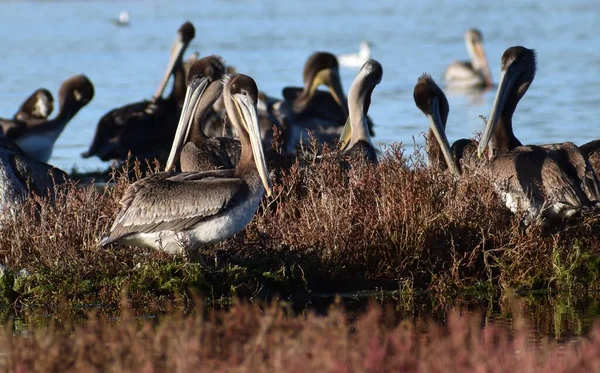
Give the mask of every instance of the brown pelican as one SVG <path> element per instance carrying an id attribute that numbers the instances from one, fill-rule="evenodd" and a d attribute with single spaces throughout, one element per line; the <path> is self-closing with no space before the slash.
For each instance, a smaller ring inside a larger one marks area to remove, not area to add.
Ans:
<path id="1" fill-rule="evenodd" d="M 317 52 L 310 56 L 305 65 L 303 75 L 304 88 L 286 87 L 283 91 L 284 100 L 273 105 L 273 112 L 275 117 L 281 125 L 284 136 L 284 145 L 286 152 L 293 153 L 296 145 L 301 138 L 307 138 L 307 131 L 313 132 L 319 141 L 333 143 L 338 142 L 343 126 L 348 118 L 348 109 L 339 74 L 339 65 L 335 56 L 326 52 Z M 320 85 L 326 85 L 329 89 L 329 93 L 317 90 Z M 369 133 L 373 135 L 371 122 L 369 120 Z"/>
<path id="2" fill-rule="evenodd" d="M 138 181 L 130 186 L 121 200 L 122 207 L 111 228 L 110 234 L 100 242 L 104 245 L 113 242 L 117 242 L 163 250 L 169 252 L 191 251 L 205 244 L 214 243 L 232 236 L 244 228 L 251 220 L 266 189 L 268 195 L 272 192 L 260 139 L 258 126 L 256 105 L 258 90 L 253 79 L 245 75 L 234 75 L 225 79 L 223 91 L 224 99 L 229 117 L 240 135 L 242 152 L 239 164 L 235 169 L 185 173 L 167 172 L 159 173 Z M 208 86 L 210 82 L 206 79 L 197 83 Z"/>
<path id="3" fill-rule="evenodd" d="M 62 171 L 47 164 L 31 158 L 24 153 L 18 146 L 8 139 L 0 137 L 0 209 L 4 214 L 9 213 L 14 215 L 20 211 L 22 204 L 32 193 L 42 197 L 54 197 L 55 185 L 63 183 L 68 179 L 67 175 Z"/>
<path id="4" fill-rule="evenodd" d="M 597 176 L 600 172 L 600 139 L 594 140 L 582 145 L 579 147 L 582 153 L 588 160 Z"/>
<path id="5" fill-rule="evenodd" d="M 47 89 L 38 89 L 23 102 L 12 119 L 6 119 L 0 118 L 0 128 L 4 136 L 9 136 L 9 132 L 18 131 L 24 127 L 46 121 L 53 109 L 54 100 L 52 94 Z"/>
<path id="6" fill-rule="evenodd" d="M 450 163 L 450 171 L 457 176 L 464 170 L 460 166 L 468 165 L 472 167 L 474 163 L 478 163 L 476 153 L 477 145 L 473 140 L 467 139 L 460 139 L 453 143 L 449 153 L 452 155 L 452 160 L 448 159 L 445 149 L 440 148 L 440 144 L 448 141 L 440 138 L 446 137 L 445 132 L 446 124 L 449 111 L 449 105 L 445 95 L 429 74 L 423 74 L 418 80 L 415 86 L 413 94 L 416 106 L 423 112 L 430 122 L 430 128 L 426 136 L 426 150 L 429 160 L 429 164 L 442 169 L 446 169 Z"/>
<path id="7" fill-rule="evenodd" d="M 483 47 L 483 37 L 481 32 L 477 29 L 469 29 L 465 34 L 466 47 L 471 59 L 471 62 L 463 61 L 455 61 L 448 66 L 444 74 L 444 81 L 448 87 L 456 88 L 490 87 L 493 85 L 490 70 Z"/>
<path id="8" fill-rule="evenodd" d="M 579 148 L 570 142 L 540 146 L 530 145 L 522 147 L 512 130 L 512 116 L 519 101 L 523 97 L 534 78 L 536 70 L 536 58 L 534 50 L 518 46 L 506 49 L 501 60 L 501 72 L 497 93 L 490 116 L 478 147 L 478 154 L 481 155 L 488 144 L 490 160 L 486 168 L 495 187 L 508 207 L 514 212 L 523 211 L 527 212 L 526 220 L 540 217 L 543 223 L 546 219 L 569 218 L 583 209 L 596 207 L 600 198 L 598 181 L 591 167 Z"/>
<path id="9" fill-rule="evenodd" d="M 84 75 L 76 75 L 64 81 L 59 90 L 59 103 L 60 107 L 58 115 L 53 119 L 43 121 L 39 120 L 24 122 L 15 122 L 14 126 L 8 128 L 4 127 L 5 136 L 16 143 L 22 150 L 32 158 L 42 162 L 48 162 L 52 153 L 55 142 L 62 132 L 67 124 L 78 112 L 82 108 L 90 102 L 94 95 L 94 87 L 88 78 Z"/>
<path id="10" fill-rule="evenodd" d="M 377 154 L 371 142 L 368 129 L 368 125 L 366 117 L 371 101 L 371 96 L 374 89 L 381 81 L 383 74 L 383 70 L 381 64 L 375 60 L 370 59 L 362 66 L 350 88 L 348 97 L 349 115 L 340 138 L 340 149 L 346 156 L 364 158 L 368 163 L 377 164 Z"/>
<path id="11" fill-rule="evenodd" d="M 185 93 L 185 72 L 182 66 L 182 57 L 190 42 L 195 36 L 194 26 L 190 22 L 186 22 L 179 28 L 177 37 L 172 48 L 169 62 L 163 78 L 151 101 L 138 102 L 111 110 L 101 118 L 96 129 L 96 133 L 88 151 L 83 153 L 82 157 L 86 158 L 96 156 L 105 161 L 116 159 L 125 160 L 130 152 L 134 157 L 145 158 L 160 157 L 162 153 L 168 152 L 178 122 Z M 166 99 L 162 99 L 162 95 L 170 77 L 175 74 L 173 93 Z"/>
<path id="12" fill-rule="evenodd" d="M 203 131 L 203 120 L 207 113 L 212 110 L 212 105 L 221 97 L 223 89 L 222 79 L 226 70 L 224 62 L 219 56 L 212 55 L 198 60 L 191 66 L 188 75 L 188 86 L 182 112 L 166 167 L 167 172 L 173 168 L 175 160 L 180 157 L 180 171 L 191 172 L 223 168 L 232 168 L 239 162 L 240 152 L 240 141 L 229 137 L 207 137 Z M 180 149 L 182 154 L 177 154 Z"/>

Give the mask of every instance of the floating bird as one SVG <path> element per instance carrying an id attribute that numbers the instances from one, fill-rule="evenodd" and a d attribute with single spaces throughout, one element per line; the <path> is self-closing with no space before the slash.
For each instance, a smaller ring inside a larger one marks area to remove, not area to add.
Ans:
<path id="1" fill-rule="evenodd" d="M 251 220 L 256 211 L 266 189 L 268 196 L 272 193 L 259 133 L 256 104 L 258 97 L 258 90 L 253 78 L 240 74 L 225 78 L 223 91 L 224 99 L 229 117 L 239 133 L 242 150 L 240 161 L 235 169 L 185 173 L 165 172 L 156 174 L 134 183 L 126 191 L 120 202 L 122 207 L 111 228 L 109 236 L 100 241 L 102 245 L 115 242 L 163 250 L 169 252 L 193 251 L 202 245 L 218 242 L 229 237 L 242 230 Z M 208 78 L 197 83 L 208 85 Z"/>
<path id="2" fill-rule="evenodd" d="M 455 61 L 448 66 L 444 74 L 444 80 L 446 85 L 450 88 L 462 89 L 491 87 L 493 85 L 489 65 L 483 47 L 483 37 L 481 33 L 478 29 L 469 29 L 465 34 L 466 48 L 472 61 Z"/>
<path id="3" fill-rule="evenodd" d="M 193 172 L 223 168 L 232 168 L 238 164 L 241 150 L 240 141 L 229 137 L 209 137 L 203 133 L 203 120 L 214 104 L 221 97 L 223 90 L 223 85 L 221 81 L 225 74 L 226 69 L 223 61 L 220 57 L 213 55 L 197 60 L 190 68 L 188 75 L 188 86 L 182 113 L 166 167 L 167 172 L 172 169 L 177 158 L 180 158 L 180 170 L 186 172 Z"/>
<path id="4" fill-rule="evenodd" d="M 352 67 L 360 67 L 364 65 L 371 57 L 371 46 L 370 42 L 363 40 L 360 44 L 360 48 L 358 54 L 345 54 L 337 56 L 338 61 L 341 66 Z"/>
<path id="5" fill-rule="evenodd" d="M 21 211 L 23 202 L 33 194 L 43 197 L 48 197 L 53 198 L 55 190 L 55 185 L 61 184 L 68 180 L 67 176 L 62 170 L 31 158 L 11 140 L 0 137 L 0 209 L 3 214 L 9 213 L 13 215 Z"/>
<path id="6" fill-rule="evenodd" d="M 594 172 L 579 148 L 570 142 L 540 146 L 530 145 L 523 147 L 512 131 L 512 116 L 520 99 L 523 97 L 534 78 L 536 70 L 536 58 L 534 50 L 517 46 L 506 49 L 501 60 L 501 73 L 496 97 L 488 121 L 478 148 L 478 154 L 481 155 L 489 142 L 489 163 L 485 168 L 490 178 L 506 205 L 515 213 L 526 211 L 526 223 L 538 218 L 543 224 L 550 220 L 568 218 L 585 209 L 597 207 L 600 196 L 600 188 Z"/>
<path id="7" fill-rule="evenodd" d="M 348 97 L 349 115 L 340 138 L 340 149 L 343 154 L 352 158 L 359 157 L 372 164 L 377 164 L 377 156 L 376 151 L 371 142 L 368 129 L 368 125 L 366 117 L 371 101 L 371 96 L 374 89 L 381 81 L 383 74 L 383 70 L 381 64 L 375 60 L 370 59 L 362 66 L 355 79 L 350 89 Z"/>
<path id="8" fill-rule="evenodd" d="M 38 89 L 23 102 L 12 119 L 8 119 L 0 118 L 0 129 L 5 137 L 10 135 L 8 134 L 14 131 L 19 131 L 24 127 L 46 121 L 53 109 L 54 100 L 52 94 L 47 89 Z"/>
<path id="9" fill-rule="evenodd" d="M 94 95 L 94 87 L 90 80 L 84 75 L 76 75 L 64 81 L 59 90 L 59 102 L 60 108 L 58 114 L 54 119 L 46 120 L 41 120 L 41 118 L 48 110 L 48 103 L 46 94 L 42 92 L 40 97 L 29 101 L 36 107 L 40 108 L 39 110 L 42 115 L 38 115 L 38 119 L 26 122 L 16 121 L 10 126 L 2 126 L 4 134 L 7 138 L 13 141 L 28 155 L 32 158 L 42 162 L 48 162 L 51 156 L 55 142 L 62 132 L 67 124 L 78 112 L 82 108 L 90 102 Z"/>
<path id="10" fill-rule="evenodd" d="M 273 105 L 273 114 L 282 127 L 284 142 L 284 148 L 287 153 L 293 153 L 296 145 L 302 138 L 308 138 L 307 133 L 312 132 L 320 143 L 326 142 L 334 144 L 338 141 L 348 116 L 348 109 L 339 74 L 339 65 L 335 56 L 326 52 L 317 52 L 310 56 L 305 65 L 303 75 L 304 88 L 286 87 L 283 91 L 284 100 Z M 324 92 L 316 89 L 321 85 L 329 87 L 329 92 Z M 369 119 L 369 131 L 372 136 L 372 124 Z"/>
<path id="11" fill-rule="evenodd" d="M 477 156 L 477 145 L 475 141 L 468 139 L 458 139 L 450 148 L 450 153 L 453 160 L 448 159 L 444 149 L 440 148 L 440 144 L 448 141 L 441 138 L 446 136 L 445 131 L 449 110 L 449 105 L 446 97 L 444 93 L 429 74 L 423 74 L 418 80 L 415 86 L 413 94 L 416 106 L 422 111 L 429 120 L 430 124 L 430 128 L 426 136 L 426 150 L 429 160 L 429 165 L 443 169 L 448 168 L 448 164 L 451 164 L 450 171 L 457 176 L 464 171 L 465 166 L 473 167 L 479 164 Z"/>
<path id="12" fill-rule="evenodd" d="M 121 11 L 118 18 L 113 20 L 113 24 L 117 25 L 118 26 L 129 26 L 130 22 L 130 16 L 128 11 L 126 10 L 122 10 L 124 11 Z"/>
<path id="13" fill-rule="evenodd" d="M 136 102 L 110 111 L 101 118 L 96 129 L 96 133 L 88 151 L 83 153 L 82 157 L 98 156 L 101 160 L 106 161 L 114 159 L 125 160 L 131 151 L 132 156 L 142 159 L 147 158 L 160 157 L 169 150 L 178 122 L 185 93 L 185 72 L 182 66 L 182 57 L 190 42 L 195 36 L 195 28 L 190 22 L 186 22 L 179 28 L 177 37 L 171 50 L 170 60 L 162 80 L 151 101 Z M 175 74 L 173 93 L 166 99 L 161 98 L 170 77 Z"/>

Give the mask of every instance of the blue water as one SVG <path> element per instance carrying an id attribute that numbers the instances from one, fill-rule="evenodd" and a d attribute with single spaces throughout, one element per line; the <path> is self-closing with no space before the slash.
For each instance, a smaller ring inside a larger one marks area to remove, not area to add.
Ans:
<path id="1" fill-rule="evenodd" d="M 427 121 L 414 105 L 412 91 L 417 78 L 423 72 L 429 72 L 440 82 L 445 67 L 454 60 L 467 58 L 462 35 L 467 28 L 479 27 L 484 35 L 484 43 L 494 79 L 498 78 L 500 57 L 507 46 L 520 45 L 537 49 L 539 63 L 537 77 L 515 113 L 515 133 L 525 143 L 546 143 L 570 140 L 578 144 L 600 137 L 598 126 L 600 110 L 600 47 L 597 29 L 600 22 L 600 4 L 597 0 L 577 1 L 437 1 L 399 2 L 395 0 L 354 1 L 232 1 L 53 1 L 0 1 L 0 48 L 3 52 L 0 75 L 0 117 L 10 117 L 25 97 L 38 87 L 46 87 L 56 95 L 61 82 L 72 74 L 85 73 L 95 85 L 96 94 L 92 102 L 75 117 L 58 140 L 50 162 L 67 170 L 74 166 L 84 170 L 101 168 L 104 164 L 96 159 L 83 160 L 78 155 L 89 146 L 99 117 L 112 108 L 151 96 L 162 75 L 177 28 L 188 19 L 196 25 L 196 36 L 187 52 L 199 51 L 202 55 L 218 53 L 241 72 L 253 76 L 261 89 L 276 97 L 285 85 L 300 85 L 302 68 L 307 57 L 315 50 L 327 50 L 337 54 L 355 52 L 361 40 L 368 39 L 374 44 L 373 55 L 384 67 L 383 81 L 374 91 L 370 114 L 376 124 L 376 143 L 401 141 L 412 147 L 414 138 L 417 144 L 423 144 L 421 133 L 427 129 Z M 447 135 L 451 141 L 483 130 L 479 115 L 488 116 L 495 93 L 493 89 L 483 94 L 468 95 L 447 93 L 451 107 Z M 131 27 L 120 28 L 110 23 L 125 8 L 131 15 Z M 348 90 L 357 69 L 341 69 L 344 86 Z"/>

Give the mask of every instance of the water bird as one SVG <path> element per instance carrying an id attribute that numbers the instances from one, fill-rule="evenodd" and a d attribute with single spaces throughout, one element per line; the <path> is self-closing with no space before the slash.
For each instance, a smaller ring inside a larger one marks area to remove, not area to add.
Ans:
<path id="1" fill-rule="evenodd" d="M 580 149 L 572 143 L 553 144 L 540 146 L 532 145 L 523 146 L 513 133 L 512 124 L 512 116 L 519 101 L 524 95 L 534 79 L 536 68 L 536 55 L 534 50 L 519 46 L 506 49 L 501 60 L 501 73 L 496 97 L 485 129 L 478 147 L 479 156 L 488 146 L 489 162 L 485 168 L 494 186 L 509 209 L 514 212 L 526 212 L 526 223 L 538 218 L 544 224 L 552 220 L 571 217 L 583 210 L 597 207 L 600 200 L 600 188 L 596 177 L 590 165 Z"/>
<path id="2" fill-rule="evenodd" d="M 128 11 L 126 10 L 122 10 L 119 15 L 117 19 L 113 19 L 113 24 L 123 27 L 124 26 L 129 26 L 130 22 L 130 15 Z"/>
<path id="3" fill-rule="evenodd" d="M 340 149 L 344 155 L 354 158 L 358 157 L 363 159 L 372 164 L 377 164 L 377 154 L 375 149 L 371 142 L 369 134 L 366 116 L 370 106 L 372 93 L 374 89 L 381 81 L 383 74 L 383 69 L 380 63 L 370 58 L 361 68 L 350 88 L 348 97 L 349 115 L 340 138 Z"/>
<path id="4" fill-rule="evenodd" d="M 208 137 L 203 131 L 203 121 L 208 112 L 212 111 L 213 104 L 222 96 L 223 86 L 221 79 L 225 76 L 226 69 L 224 61 L 219 56 L 213 55 L 198 60 L 191 66 L 188 75 L 188 81 L 186 95 L 182 112 L 166 167 L 166 171 L 172 170 L 176 159 L 180 159 L 180 170 L 184 172 L 193 172 L 223 168 L 232 168 L 238 164 L 241 152 L 240 141 L 229 137 Z"/>
<path id="5" fill-rule="evenodd" d="M 51 93 L 46 89 L 38 89 L 31 94 L 21 105 L 15 114 L 11 119 L 0 118 L 0 129 L 4 136 L 9 136 L 8 134 L 13 131 L 18 131 L 23 127 L 46 121 L 52 112 L 54 107 L 54 99 Z"/>
<path id="6" fill-rule="evenodd" d="M 94 137 L 88 150 L 81 155 L 85 158 L 96 156 L 105 162 L 113 159 L 126 160 L 129 152 L 134 156 L 141 159 L 159 157 L 168 152 L 178 123 L 185 94 L 185 72 L 183 67 L 182 58 L 184 53 L 195 34 L 194 26 L 189 22 L 185 22 L 178 30 L 178 34 L 172 46 L 168 65 L 163 77 L 151 100 L 147 100 L 130 104 L 111 110 L 102 117 L 98 123 Z M 173 90 L 168 98 L 164 99 L 162 96 L 171 75 L 175 75 Z"/>
<path id="7" fill-rule="evenodd" d="M 359 47 L 359 52 L 355 54 L 345 54 L 337 56 L 338 61 L 341 66 L 352 67 L 362 67 L 371 57 L 371 45 L 370 41 L 362 40 Z"/>
<path id="8" fill-rule="evenodd" d="M 53 198 L 56 185 L 64 183 L 68 180 L 68 176 L 61 170 L 45 163 L 36 160 L 28 156 L 20 147 L 10 140 L 0 136 L 0 209 L 4 214 L 8 213 L 14 215 L 21 211 L 22 204 L 27 198 L 33 194 L 43 197 L 48 197 Z"/>
<path id="9" fill-rule="evenodd" d="M 9 139 L 13 141 L 30 157 L 41 162 L 48 162 L 51 156 L 55 142 L 71 119 L 85 106 L 91 101 L 94 95 L 94 87 L 90 80 L 84 75 L 76 75 L 69 78 L 62 83 L 59 90 L 59 112 L 54 119 L 41 119 L 50 109 L 45 92 L 40 93 L 41 96 L 30 101 L 40 112 L 35 120 L 24 121 L 16 121 L 10 126 L 2 125 L 4 134 Z"/>
<path id="10" fill-rule="evenodd" d="M 476 142 L 470 139 L 460 139 L 454 142 L 449 149 L 444 149 L 439 146 L 444 142 L 448 142 L 445 132 L 447 120 L 449 112 L 449 104 L 444 93 L 429 74 L 424 74 L 419 77 L 414 89 L 413 95 L 416 106 L 423 112 L 430 122 L 430 127 L 426 136 L 426 151 L 430 166 L 437 167 L 441 169 L 445 169 L 449 168 L 454 175 L 459 176 L 467 167 L 472 168 L 478 164 L 477 151 L 477 146 Z M 452 159 L 448 159 L 450 154 Z"/>
<path id="11" fill-rule="evenodd" d="M 101 246 L 115 242 L 163 250 L 169 252 L 193 251 L 203 245 L 217 242 L 227 238 L 242 230 L 252 219 L 265 192 L 271 195 L 271 186 L 260 139 L 256 104 L 258 97 L 258 89 L 253 79 L 247 75 L 237 74 L 225 78 L 223 94 L 228 115 L 239 133 L 242 150 L 240 161 L 235 169 L 179 173 L 171 171 L 155 174 L 130 185 L 120 202 L 122 207 L 111 228 L 109 235 L 101 241 Z M 198 83 L 208 85 L 207 79 Z"/>
<path id="12" fill-rule="evenodd" d="M 281 126 L 284 139 L 284 148 L 287 153 L 293 153 L 296 145 L 302 138 L 307 138 L 308 131 L 312 132 L 320 143 L 326 142 L 334 144 L 338 141 L 348 116 L 348 110 L 347 101 L 343 90 L 339 73 L 339 65 L 336 57 L 330 53 L 324 52 L 315 52 L 310 56 L 305 64 L 303 74 L 303 88 L 291 87 L 284 88 L 283 93 L 284 99 L 274 104 L 272 108 L 273 114 Z M 329 88 L 329 92 L 317 90 L 320 85 L 324 85 Z M 369 119 L 369 133 L 373 136 L 372 123 Z"/>
<path id="13" fill-rule="evenodd" d="M 483 46 L 483 37 L 480 30 L 473 28 L 466 31 L 465 36 L 466 47 L 470 57 L 471 61 L 454 61 L 448 66 L 444 73 L 444 80 L 447 87 L 459 89 L 480 88 L 491 87 L 493 84 L 490 69 Z"/>
<path id="14" fill-rule="evenodd" d="M 582 153 L 586 158 L 592 167 L 597 177 L 600 172 L 600 139 L 597 139 L 584 144 L 579 147 Z"/>

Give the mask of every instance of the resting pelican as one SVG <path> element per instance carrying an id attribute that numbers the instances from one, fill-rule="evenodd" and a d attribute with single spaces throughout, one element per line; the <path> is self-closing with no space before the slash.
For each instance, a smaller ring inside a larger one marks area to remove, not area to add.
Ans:
<path id="1" fill-rule="evenodd" d="M 32 193 L 42 197 L 54 197 L 55 185 L 63 183 L 68 180 L 67 175 L 61 170 L 44 163 L 31 158 L 24 153 L 18 146 L 8 139 L 0 137 L 0 211 L 4 214 L 7 212 L 14 215 L 20 211 L 23 203 Z"/>
<path id="2" fill-rule="evenodd" d="M 472 61 L 455 61 L 448 66 L 444 74 L 444 80 L 447 86 L 451 88 L 459 88 L 490 87 L 493 85 L 489 65 L 483 47 L 483 37 L 481 32 L 477 29 L 469 29 L 465 34 L 466 48 Z"/>
<path id="3" fill-rule="evenodd" d="M 226 70 L 224 62 L 219 56 L 212 55 L 198 60 L 191 66 L 188 75 L 188 86 L 182 112 L 166 167 L 167 172 L 172 169 L 176 159 L 180 157 L 180 170 L 186 172 L 194 172 L 213 169 L 226 168 L 232 168 L 238 164 L 241 150 L 239 140 L 227 137 L 207 137 L 203 131 L 203 120 L 207 113 L 212 110 L 212 105 L 221 97 L 223 89 L 222 79 Z M 181 148 L 181 154 L 177 153 Z"/>
<path id="4" fill-rule="evenodd" d="M 364 65 L 371 57 L 371 46 L 370 42 L 363 40 L 360 44 L 360 48 L 358 54 L 345 54 L 337 56 L 338 61 L 341 66 L 354 67 L 360 67 Z"/>
<path id="5" fill-rule="evenodd" d="M 524 211 L 528 213 L 527 220 L 540 217 L 543 223 L 546 219 L 569 218 L 583 209 L 596 207 L 600 198 L 600 188 L 594 172 L 579 148 L 570 142 L 540 146 L 530 145 L 523 147 L 512 131 L 512 116 L 519 101 L 523 97 L 534 78 L 536 70 L 536 60 L 535 51 L 521 46 L 506 49 L 501 60 L 501 73 L 496 97 L 488 121 L 478 148 L 478 154 L 481 155 L 490 142 L 489 150 L 490 162 L 486 168 L 497 190 L 506 204 L 513 212 Z"/>
<path id="6" fill-rule="evenodd" d="M 423 112 L 430 122 L 430 128 L 426 136 L 426 150 L 429 160 L 429 165 L 445 169 L 451 164 L 450 171 L 457 176 L 462 172 L 465 171 L 464 166 L 468 165 L 472 167 L 478 163 L 476 154 L 477 145 L 473 140 L 467 139 L 460 139 L 454 142 L 450 148 L 450 154 L 452 155 L 453 161 L 449 160 L 443 149 L 439 146 L 443 141 L 440 140 L 441 137 L 446 137 L 445 132 L 446 124 L 449 111 L 449 105 L 446 97 L 444 93 L 429 74 L 423 74 L 418 80 L 415 86 L 413 94 L 416 106 Z"/>
<path id="7" fill-rule="evenodd" d="M 383 74 L 383 69 L 380 63 L 376 60 L 370 59 L 360 69 L 350 89 L 348 97 L 349 111 L 349 115 L 340 138 L 340 149 L 345 156 L 364 158 L 368 163 L 377 164 L 377 155 L 370 138 L 366 116 L 371 102 L 371 96 L 374 89 L 381 81 Z"/>
<path id="8" fill-rule="evenodd" d="M 59 90 L 59 99 L 60 109 L 58 114 L 54 119 L 48 120 L 38 120 L 26 122 L 17 121 L 10 126 L 3 126 L 4 135 L 8 138 L 13 141 L 27 154 L 32 158 L 42 162 L 48 162 L 51 156 L 55 142 L 62 132 L 67 124 L 78 112 L 82 108 L 90 102 L 94 95 L 94 87 L 90 80 L 84 75 L 76 75 L 64 81 Z M 46 110 L 44 102 L 41 111 Z"/>
<path id="9" fill-rule="evenodd" d="M 348 109 L 339 74 L 339 65 L 335 56 L 326 52 L 317 52 L 310 56 L 305 65 L 303 75 L 304 88 L 286 87 L 283 91 L 284 100 L 273 105 L 273 114 L 281 125 L 284 137 L 284 147 L 287 153 L 293 153 L 296 145 L 302 138 L 307 138 L 307 131 L 312 131 L 320 142 L 336 143 L 339 139 L 343 126 L 348 118 Z M 329 89 L 329 93 L 317 90 L 320 85 L 326 85 Z M 372 123 L 369 122 L 369 131 L 372 136 Z"/>
<path id="10" fill-rule="evenodd" d="M 160 157 L 163 153 L 167 153 L 174 135 L 181 111 L 181 107 L 185 93 L 185 72 L 182 66 L 182 56 L 195 34 L 194 26 L 190 22 L 186 22 L 179 28 L 177 37 L 173 44 L 168 65 L 164 75 L 151 101 L 136 102 L 110 111 L 101 118 L 97 126 L 95 135 L 88 151 L 83 153 L 82 157 L 87 158 L 93 156 L 97 156 L 104 161 L 115 159 L 123 160 L 127 158 L 129 151 L 134 157 L 145 158 Z M 171 95 L 166 99 L 161 98 L 170 77 L 175 74 L 174 89 Z"/>
<path id="11" fill-rule="evenodd" d="M 600 139 L 594 140 L 580 146 L 580 150 L 589 162 L 597 176 L 600 172 Z"/>
<path id="12" fill-rule="evenodd" d="M 100 241 L 102 245 L 114 242 L 146 247 L 172 252 L 192 251 L 203 245 L 217 242 L 230 237 L 244 228 L 251 220 L 265 191 L 270 195 L 271 187 L 259 134 L 256 105 L 258 93 L 257 87 L 253 79 L 245 75 L 234 75 L 225 79 L 223 91 L 224 99 L 229 117 L 239 133 L 242 149 L 240 161 L 235 169 L 185 173 L 167 172 L 159 173 L 138 181 L 130 186 L 121 200 L 122 207 L 111 228 L 109 236 Z M 197 83 L 205 86 L 209 85 L 209 80 L 205 78 Z"/>

